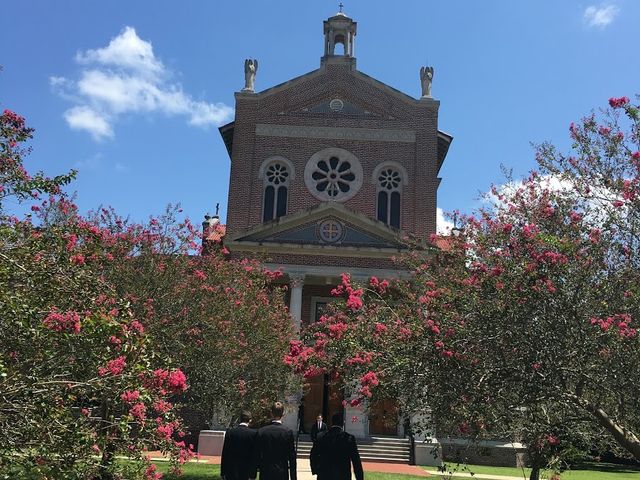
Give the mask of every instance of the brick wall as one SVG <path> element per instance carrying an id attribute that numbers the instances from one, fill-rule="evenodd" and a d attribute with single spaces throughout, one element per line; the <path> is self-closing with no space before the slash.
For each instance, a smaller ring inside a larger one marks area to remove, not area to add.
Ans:
<path id="1" fill-rule="evenodd" d="M 288 86 L 279 87 L 270 92 L 254 95 L 236 94 L 236 115 L 233 143 L 227 226 L 227 233 L 233 233 L 259 224 L 262 220 L 263 183 L 258 177 L 258 171 L 263 161 L 271 156 L 280 155 L 289 159 L 295 167 L 295 178 L 289 188 L 288 213 L 292 213 L 320 204 L 319 200 L 309 193 L 304 181 L 305 164 L 315 152 L 330 147 L 342 148 L 354 154 L 362 164 L 364 177 L 361 189 L 354 197 L 344 203 L 346 207 L 376 218 L 376 185 L 372 184 L 372 173 L 376 166 L 385 161 L 392 160 L 401 164 L 406 170 L 409 178 L 402 195 L 401 229 L 424 238 L 435 231 L 437 192 L 437 102 L 421 102 L 400 98 L 387 87 L 381 88 L 372 83 L 367 77 L 351 70 L 348 65 L 326 65 L 325 67 Z M 409 130 L 416 131 L 416 143 L 376 141 L 286 138 L 254 135 L 257 123 L 266 124 Z M 340 98 L 368 111 L 379 118 L 347 116 L 338 114 L 300 114 L 301 108 L 314 106 L 333 98 Z M 333 259 L 331 265 L 341 265 L 344 259 Z"/>

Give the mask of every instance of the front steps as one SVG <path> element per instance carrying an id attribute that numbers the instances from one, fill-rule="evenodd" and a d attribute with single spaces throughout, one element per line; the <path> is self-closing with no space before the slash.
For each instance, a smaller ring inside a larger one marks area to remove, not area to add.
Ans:
<path id="1" fill-rule="evenodd" d="M 397 463 L 410 464 L 410 457 L 411 444 L 409 438 L 381 437 L 369 437 L 357 439 L 358 450 L 362 461 L 375 462 Z M 298 458 L 309 458 L 312 445 L 309 435 L 299 435 L 297 454 Z"/>

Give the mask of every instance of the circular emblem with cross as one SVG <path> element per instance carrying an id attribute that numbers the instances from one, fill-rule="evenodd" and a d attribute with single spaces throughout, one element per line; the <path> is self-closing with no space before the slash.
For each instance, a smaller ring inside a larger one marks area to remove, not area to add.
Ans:
<path id="1" fill-rule="evenodd" d="M 317 235 L 321 241 L 328 243 L 336 243 L 341 241 L 344 235 L 344 228 L 342 224 L 338 221 L 334 219 L 328 219 L 319 223 L 317 227 Z"/>

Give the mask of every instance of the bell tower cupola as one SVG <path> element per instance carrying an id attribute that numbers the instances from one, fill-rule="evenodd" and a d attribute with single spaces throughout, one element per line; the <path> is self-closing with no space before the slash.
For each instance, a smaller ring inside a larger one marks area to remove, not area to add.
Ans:
<path id="1" fill-rule="evenodd" d="M 354 45 L 357 28 L 357 24 L 342 11 L 343 6 L 340 3 L 340 11 L 323 22 L 324 32 L 324 53 L 323 62 L 329 59 L 337 59 L 339 58 L 350 59 L 354 58 Z"/>

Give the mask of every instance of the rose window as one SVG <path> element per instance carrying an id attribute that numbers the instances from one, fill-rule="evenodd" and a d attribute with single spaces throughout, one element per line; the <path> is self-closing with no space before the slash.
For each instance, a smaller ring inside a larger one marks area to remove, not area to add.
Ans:
<path id="1" fill-rule="evenodd" d="M 267 169 L 265 173 L 266 178 L 268 183 L 278 185 L 287 183 L 289 173 L 286 166 L 280 163 L 272 163 Z"/>
<path id="2" fill-rule="evenodd" d="M 351 152 L 338 148 L 327 148 L 314 154 L 306 164 L 304 177 L 306 186 L 312 195 L 322 201 L 335 201 L 342 202 L 348 200 L 356 194 L 362 185 L 362 167 L 358 159 Z"/>
<path id="3" fill-rule="evenodd" d="M 316 182 L 315 187 L 318 192 L 326 192 L 329 197 L 336 197 L 341 193 L 349 192 L 351 188 L 350 184 L 355 180 L 355 176 L 351 169 L 351 165 L 348 161 L 344 161 L 337 157 L 331 157 L 328 161 L 322 160 L 317 163 L 317 169 L 313 172 L 312 177 Z"/>
<path id="4" fill-rule="evenodd" d="M 390 169 L 383 169 L 379 175 L 378 180 L 382 189 L 389 190 L 397 190 L 401 183 L 401 178 L 400 174 L 396 170 Z"/>

